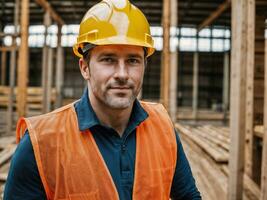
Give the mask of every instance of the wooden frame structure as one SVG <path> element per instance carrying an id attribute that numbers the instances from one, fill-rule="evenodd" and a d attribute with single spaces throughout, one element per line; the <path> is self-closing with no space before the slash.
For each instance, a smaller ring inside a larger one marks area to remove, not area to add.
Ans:
<path id="1" fill-rule="evenodd" d="M 244 150 L 245 144 L 245 133 L 246 121 L 244 117 L 246 114 L 246 98 L 244 98 L 246 95 L 246 75 L 247 65 L 251 64 L 250 60 L 246 60 L 242 57 L 244 56 L 249 58 L 247 59 L 251 59 L 251 55 L 254 54 L 254 49 L 247 44 L 247 39 L 254 41 L 253 38 L 248 38 L 248 34 L 247 29 L 250 24 L 247 16 L 248 12 L 252 8 L 249 8 L 255 6 L 255 0 L 253 4 L 249 4 L 248 1 L 232 0 L 232 40 L 231 63 L 231 84 L 230 117 L 230 128 L 231 140 L 230 151 L 229 168 L 230 172 L 228 189 L 229 191 L 229 199 L 232 200 L 242 199 L 243 184 L 244 164 L 244 158 L 245 154 Z M 251 68 L 255 67 L 250 65 Z"/>
<path id="2" fill-rule="evenodd" d="M 263 141 L 263 145 L 262 162 L 262 167 L 261 172 L 262 170 L 261 181 L 261 195 L 260 200 L 266 200 L 267 198 L 267 38 L 265 38 L 265 63 L 264 67 L 265 73 L 264 78 L 265 76 L 264 87 L 264 122 Z"/>
<path id="3" fill-rule="evenodd" d="M 251 177 L 252 174 L 254 126 L 254 97 L 255 81 L 254 77 L 255 63 L 255 51 L 257 51 L 257 47 L 255 47 L 255 8 L 256 4 L 267 5 L 266 1 L 246 0 L 225 0 L 222 4 L 218 5 L 217 9 L 197 24 L 198 32 L 205 27 L 218 20 L 223 13 L 230 7 L 232 8 L 232 40 L 231 63 L 231 71 L 230 130 L 231 134 L 229 180 L 229 199 L 242 199 L 243 181 L 244 171 Z M 177 27 L 178 20 L 177 15 L 186 16 L 190 11 L 174 13 L 180 5 L 189 10 L 194 6 L 184 1 L 172 0 L 163 0 L 163 27 L 164 31 L 163 56 L 161 94 L 161 99 L 165 106 L 171 113 L 172 119 L 175 121 L 177 103 L 175 98 L 177 95 L 177 52 L 170 52 L 170 26 Z M 19 51 L 18 84 L 18 110 L 19 116 L 26 116 L 26 103 L 28 75 L 28 56 L 29 52 L 28 43 L 29 7 L 29 0 L 21 0 L 21 43 Z M 47 15 L 45 24 L 49 26 L 49 20 L 54 20 L 58 25 L 58 41 L 56 67 L 56 89 L 57 99 L 56 106 L 60 107 L 62 100 L 61 96 L 62 92 L 64 63 L 63 62 L 63 50 L 61 44 L 61 27 L 65 22 L 52 6 L 59 2 L 40 0 L 34 0 L 43 8 Z M 53 64 L 53 51 L 47 47 L 44 47 L 43 64 L 43 73 L 44 71 L 43 83 L 45 94 L 43 98 L 44 106 L 43 111 L 46 112 L 50 110 L 49 98 L 49 92 L 51 89 Z M 263 152 L 262 157 L 261 192 L 261 200 L 267 199 L 267 111 L 267 104 L 265 103 L 264 108 Z M 195 71 L 194 82 L 194 116 L 197 117 L 197 91 L 198 53 L 196 52 L 194 58 L 194 67 Z M 265 90 L 264 97 L 266 103 L 267 100 L 267 41 L 265 37 L 265 83 L 264 88 Z M 11 82 L 10 86 L 12 91 L 14 88 L 14 62 L 12 62 L 11 76 L 10 77 Z M 155 23 L 158 19 L 155 15 L 159 14 L 159 10 L 151 11 L 150 19 Z M 229 58 L 226 52 L 225 57 L 225 74 L 228 74 L 228 69 Z M 16 57 L 14 48 L 7 47 L 3 48 L 1 46 L 1 50 L 12 50 L 12 61 Z M 10 101 L 10 112 L 12 113 L 13 94 L 11 92 Z M 224 90 L 224 104 L 227 108 L 227 92 Z M 158 2 L 152 5 L 158 9 L 161 9 L 162 4 Z M 245 139 L 246 135 L 249 141 L 246 150 L 245 145 Z M 224 82 L 226 90 L 228 81 L 227 75 Z M 141 2 L 140 5 L 144 6 L 148 6 L 148 2 Z M 245 154 L 248 161 L 245 169 Z M 186 22 L 185 17 L 179 22 Z M 199 19 L 194 19 L 194 22 L 199 22 Z M 12 127 L 10 123 L 8 127 Z M 45 63 L 47 60 L 49 64 Z"/>
<path id="4" fill-rule="evenodd" d="M 18 79 L 18 97 L 17 95 L 18 101 L 17 99 L 18 105 L 18 114 L 20 117 L 25 116 L 26 104 L 27 89 L 28 77 L 28 59 L 29 55 L 28 38 L 29 15 L 29 0 L 22 0 L 21 3 L 21 31 L 20 29 L 21 37 L 21 43 L 19 51 Z"/>

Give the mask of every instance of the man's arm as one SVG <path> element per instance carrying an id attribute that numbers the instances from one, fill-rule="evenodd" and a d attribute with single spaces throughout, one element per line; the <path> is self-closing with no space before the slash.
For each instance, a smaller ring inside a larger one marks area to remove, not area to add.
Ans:
<path id="1" fill-rule="evenodd" d="M 35 159 L 33 149 L 28 132 L 27 130 L 25 134 L 21 140 L 12 158 L 12 159 L 4 193 L 4 200 L 22 200 L 20 199 L 34 200 L 38 199 L 39 200 L 46 199 L 46 195 L 40 177 Z"/>
<path id="2" fill-rule="evenodd" d="M 196 186 L 194 178 L 192 174 L 191 169 L 183 149 L 178 133 L 175 131 L 176 132 L 177 150 L 177 160 L 175 173 L 172 185 L 171 192 L 171 198 L 174 200 L 200 200 L 201 198 L 200 194 Z"/>

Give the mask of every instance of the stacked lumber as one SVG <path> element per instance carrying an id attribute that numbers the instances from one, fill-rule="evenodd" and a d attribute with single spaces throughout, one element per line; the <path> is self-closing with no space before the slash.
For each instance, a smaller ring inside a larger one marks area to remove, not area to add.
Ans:
<path id="1" fill-rule="evenodd" d="M 179 133 L 186 153 L 189 161 L 199 189 L 202 195 L 203 199 L 211 200 L 215 199 L 220 200 L 226 200 L 227 198 L 228 172 L 229 173 L 228 165 L 230 140 L 229 137 L 229 128 L 227 127 L 210 125 L 200 125 L 196 126 L 184 125 L 176 123 L 175 127 Z M 260 194 L 260 190 L 258 185 L 251 180 L 247 175 L 244 175 L 244 192 L 243 197 L 244 199 L 253 200 L 259 199 Z"/>
<path id="2" fill-rule="evenodd" d="M 224 119 L 224 113 L 216 111 L 204 109 L 199 109 L 197 112 L 197 119 L 200 120 L 207 120 L 211 121 L 222 120 Z M 194 119 L 194 116 L 193 111 L 191 107 L 190 108 L 182 107 L 183 108 L 179 108 L 179 112 L 177 112 L 177 119 L 180 120 L 190 120 Z M 228 118 L 229 118 L 228 114 L 227 117 Z"/>
<path id="3" fill-rule="evenodd" d="M 15 151 L 16 147 L 15 140 L 15 136 L 8 136 L 4 137 L 1 137 L 0 140 L 0 199 L 2 199 L 3 192 L 4 188 L 4 184 L 6 181 L 10 164 L 10 161 L 12 156 Z"/>
<path id="4" fill-rule="evenodd" d="M 42 108 L 42 101 L 43 89 L 40 87 L 28 87 L 27 90 L 27 106 L 29 110 L 41 110 Z M 0 107 L 5 108 L 7 108 L 8 104 L 10 90 L 9 87 L 5 86 L 0 86 Z M 54 88 L 52 88 L 51 95 L 51 103 L 54 103 L 56 99 L 56 89 Z M 15 88 L 14 91 L 14 95 L 15 95 L 14 99 L 16 100 L 17 92 L 17 88 Z M 16 107 L 16 104 L 15 105 Z"/>

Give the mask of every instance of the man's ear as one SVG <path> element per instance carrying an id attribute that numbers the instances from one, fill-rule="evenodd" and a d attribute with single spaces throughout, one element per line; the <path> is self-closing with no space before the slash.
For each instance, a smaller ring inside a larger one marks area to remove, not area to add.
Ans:
<path id="1" fill-rule="evenodd" d="M 79 63 L 80 71 L 82 75 L 85 80 L 89 80 L 90 74 L 88 63 L 82 58 L 80 58 Z"/>

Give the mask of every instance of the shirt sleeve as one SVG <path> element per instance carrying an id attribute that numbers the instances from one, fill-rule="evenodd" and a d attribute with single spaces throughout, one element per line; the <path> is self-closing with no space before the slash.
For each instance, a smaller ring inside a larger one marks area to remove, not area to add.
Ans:
<path id="1" fill-rule="evenodd" d="M 46 199 L 46 195 L 41 180 L 34 155 L 33 149 L 29 135 L 27 130 L 24 136 L 19 143 L 15 152 L 12 159 L 7 180 L 5 187 L 4 196 L 4 200 L 22 200 L 20 199 L 34 200 L 38 199 L 39 200 Z"/>
<path id="2" fill-rule="evenodd" d="M 201 200 L 201 196 L 196 186 L 194 178 L 192 174 L 190 166 L 185 154 L 178 134 L 176 130 L 175 129 L 176 134 L 177 148 L 177 159 L 176 168 L 173 180 L 171 191 L 171 198 L 174 200 Z"/>

